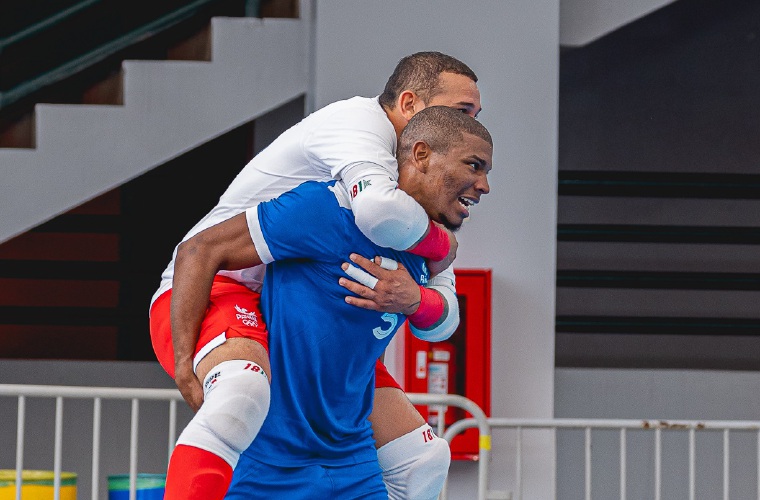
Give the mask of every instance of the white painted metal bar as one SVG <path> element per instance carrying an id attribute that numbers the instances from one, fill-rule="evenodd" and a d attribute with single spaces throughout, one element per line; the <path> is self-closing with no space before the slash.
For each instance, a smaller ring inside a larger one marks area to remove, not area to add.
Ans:
<path id="1" fill-rule="evenodd" d="M 184 400 L 178 390 L 172 389 L 128 388 L 98 387 L 58 386 L 26 385 L 18 384 L 0 384 L 0 396 L 18 396 L 23 395 L 29 397 L 52 397 L 75 398 L 91 398 L 100 397 L 104 399 L 130 399 L 137 398 L 145 400 Z"/>
<path id="2" fill-rule="evenodd" d="M 584 450 L 584 465 L 585 487 L 585 500 L 591 500 L 592 496 L 591 495 L 591 427 L 585 427 Z"/>
<path id="3" fill-rule="evenodd" d="M 661 500 L 661 429 L 656 427 L 655 432 L 655 458 L 654 456 L 655 478 L 654 484 L 655 492 L 655 500 Z"/>
<path id="4" fill-rule="evenodd" d="M 515 474 L 516 478 L 516 484 L 517 500 L 522 500 L 523 497 L 522 492 L 522 427 L 517 427 L 516 430 L 516 464 L 516 470 Z"/>
<path id="5" fill-rule="evenodd" d="M 91 478 L 91 500 L 98 500 L 99 487 L 99 471 L 100 449 L 101 419 L 101 398 L 94 398 L 93 407 L 93 433 L 92 440 L 93 444 L 92 448 L 93 450 Z"/>
<path id="6" fill-rule="evenodd" d="M 55 422 L 54 467 L 54 500 L 60 500 L 61 473 L 62 463 L 62 446 L 63 402 L 63 398 L 59 396 L 56 399 Z"/>
<path id="7" fill-rule="evenodd" d="M 567 418 L 549 419 L 501 418 L 487 418 L 489 427 L 512 428 L 520 427 L 538 429 L 584 429 L 588 427 L 595 429 L 639 429 L 643 430 L 668 429 L 686 430 L 692 428 L 699 430 L 732 430 L 755 431 L 760 430 L 760 421 L 684 420 L 648 420 L 626 419 L 571 419 Z M 459 431 L 477 427 L 477 422 L 473 419 L 464 419 L 452 425 L 449 429 L 458 424 L 465 426 Z"/>
<path id="8" fill-rule="evenodd" d="M 25 420 L 25 396 L 19 394 L 18 398 L 17 419 L 17 431 L 16 454 L 16 500 L 21 500 L 22 480 L 23 460 L 24 442 Z"/>
<path id="9" fill-rule="evenodd" d="M 626 500 L 627 492 L 627 442 L 626 428 L 622 428 L 620 431 L 619 445 L 620 449 L 620 500 Z"/>
<path id="10" fill-rule="evenodd" d="M 19 384 L 0 384 L 0 397 L 16 397 L 18 401 L 16 459 L 16 500 L 21 500 L 23 477 L 24 435 L 25 431 L 26 401 L 27 397 L 56 398 L 55 421 L 54 454 L 54 500 L 60 500 L 61 482 L 63 419 L 63 398 L 93 399 L 93 455 L 91 500 L 98 500 L 100 443 L 101 422 L 102 418 L 101 399 L 133 399 L 132 431 L 130 445 L 130 500 L 135 500 L 136 490 L 138 399 L 170 401 L 170 428 L 169 432 L 170 450 L 173 448 L 176 432 L 177 401 L 184 400 L 176 389 L 158 389 L 58 386 L 25 385 Z"/>
<path id="11" fill-rule="evenodd" d="M 170 460 L 172 453 L 176 443 L 176 422 L 177 404 L 176 400 L 171 400 L 169 403 L 169 427 L 168 450 L 168 457 L 167 461 Z"/>
<path id="12" fill-rule="evenodd" d="M 472 427 L 478 427 L 479 433 L 478 485 L 477 500 L 486 500 L 488 479 L 488 466 L 490 462 L 491 438 L 491 432 L 487 417 L 481 408 L 476 404 L 470 400 L 461 396 L 448 394 L 446 395 L 411 393 L 406 394 L 413 404 L 422 405 L 429 405 L 440 404 L 450 406 L 455 406 L 463 409 L 470 413 L 475 418 L 467 420 L 473 420 L 476 424 Z M 450 442 L 453 437 L 448 434 L 453 425 L 442 436 Z"/>
<path id="13" fill-rule="evenodd" d="M 129 472 L 129 500 L 136 500 L 137 464 L 138 440 L 139 405 L 139 400 L 135 398 L 132 399 L 131 416 L 131 422 Z"/>
<path id="14" fill-rule="evenodd" d="M 696 500 L 695 496 L 696 494 L 696 431 L 694 428 L 690 428 L 688 432 L 689 440 L 689 465 L 688 463 L 689 471 L 689 500 Z"/>
<path id="15" fill-rule="evenodd" d="M 491 444 L 491 428 L 513 428 L 518 430 L 518 456 L 516 460 L 519 469 L 517 499 L 522 498 L 522 453 L 523 429 L 584 429 L 587 436 L 586 444 L 588 473 L 586 498 L 590 498 L 591 433 L 593 429 L 617 429 L 620 433 L 621 450 L 620 455 L 621 499 L 626 500 L 626 429 L 654 430 L 656 435 L 656 451 L 657 499 L 661 494 L 661 431 L 665 429 L 689 430 L 690 440 L 689 448 L 690 500 L 695 499 L 695 430 L 722 430 L 724 438 L 724 498 L 728 499 L 730 460 L 730 430 L 754 431 L 757 435 L 758 500 L 760 500 L 760 421 L 706 421 L 562 419 L 525 419 L 487 418 L 481 409 L 471 401 L 455 395 L 408 394 L 414 404 L 425 405 L 445 405 L 461 407 L 475 417 L 456 422 L 447 429 L 442 437 L 450 441 L 458 434 L 467 429 L 477 427 L 479 431 L 478 500 L 484 500 L 490 496 L 487 487 L 488 472 Z M 56 498 L 60 497 L 60 463 L 62 435 L 63 398 L 92 398 L 96 400 L 93 418 L 93 478 L 97 478 L 99 466 L 98 459 L 100 444 L 100 399 L 132 399 L 132 425 L 130 443 L 130 499 L 134 500 L 136 496 L 137 449 L 138 439 L 139 399 L 170 401 L 169 448 L 173 448 L 176 431 L 176 402 L 183 400 L 178 390 L 170 389 L 99 388 L 91 387 L 6 385 L 0 384 L 0 396 L 15 396 L 19 402 L 18 412 L 16 458 L 17 480 L 20 484 L 22 477 L 24 443 L 25 397 L 56 397 Z M 97 481 L 93 480 L 93 499 L 97 500 Z M 20 500 L 20 487 L 16 499 Z"/>
<path id="16" fill-rule="evenodd" d="M 636 429 L 660 431 L 664 429 L 691 430 L 721 430 L 725 433 L 731 430 L 757 431 L 758 450 L 758 500 L 760 500 L 760 421 L 672 421 L 668 420 L 578 419 L 531 419 L 509 418 L 487 418 L 489 428 L 530 429 L 595 429 L 616 429 L 622 432 L 627 429 Z M 478 422 L 474 419 L 463 419 L 452 424 L 445 433 L 446 440 L 450 441 L 461 432 L 478 426 Z M 694 463 L 695 449 L 694 444 L 690 444 L 690 460 Z M 695 487 L 693 480 L 690 489 L 691 500 L 693 500 Z M 659 484 L 656 489 L 661 492 L 661 488 Z M 655 453 L 661 456 L 661 450 Z M 656 467 L 661 470 L 661 465 Z M 660 443 L 655 447 L 661 447 Z"/>
<path id="17" fill-rule="evenodd" d="M 730 481 L 729 476 L 730 454 L 730 446 L 729 442 L 730 438 L 728 429 L 723 430 L 723 500 L 729 500 Z"/>

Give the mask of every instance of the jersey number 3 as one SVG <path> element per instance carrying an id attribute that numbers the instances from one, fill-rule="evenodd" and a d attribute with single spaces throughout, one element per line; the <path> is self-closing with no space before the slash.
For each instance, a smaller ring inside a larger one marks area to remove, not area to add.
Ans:
<path id="1" fill-rule="evenodd" d="M 394 332 L 398 323 L 398 318 L 396 314 L 384 313 L 381 317 L 381 319 L 390 324 L 385 330 L 379 327 L 373 328 L 373 335 L 378 339 L 382 339 L 386 337 L 393 332 Z"/>

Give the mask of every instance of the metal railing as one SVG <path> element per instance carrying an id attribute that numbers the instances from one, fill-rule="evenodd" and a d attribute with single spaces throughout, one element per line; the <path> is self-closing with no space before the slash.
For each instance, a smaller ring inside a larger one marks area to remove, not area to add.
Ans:
<path id="1" fill-rule="evenodd" d="M 0 385 L 0 396 L 17 397 L 18 403 L 16 452 L 16 500 L 21 500 L 25 422 L 27 397 L 55 398 L 54 471 L 54 500 L 60 500 L 63 429 L 63 398 L 93 399 L 92 474 L 91 500 L 98 500 L 101 427 L 101 404 L 103 399 L 131 400 L 130 452 L 129 465 L 129 500 L 136 500 L 138 442 L 139 400 L 152 400 L 167 401 L 169 405 L 168 457 L 173 449 L 176 441 L 177 402 L 182 400 L 181 394 L 175 389 L 153 389 L 57 386 L 21 385 Z"/>
<path id="2" fill-rule="evenodd" d="M 98 500 L 100 479 L 101 404 L 103 399 L 120 400 L 131 400 L 130 448 L 129 452 L 130 500 L 136 500 L 139 406 L 140 400 L 150 400 L 167 401 L 169 405 L 169 428 L 167 446 L 167 457 L 170 456 L 175 444 L 177 432 L 177 401 L 182 401 L 182 395 L 176 389 L 156 389 L 23 385 L 0 385 L 0 397 L 16 397 L 18 401 L 16 452 L 16 484 L 21 486 L 24 460 L 24 442 L 26 407 L 26 398 L 55 398 L 54 469 L 54 500 L 60 500 L 61 476 L 63 449 L 63 419 L 64 399 L 93 399 L 93 417 L 91 485 L 91 500 Z M 478 470 L 478 500 L 485 500 L 487 488 L 489 455 L 491 446 L 489 425 L 485 413 L 473 402 L 461 396 L 451 395 L 410 394 L 409 398 L 414 404 L 425 405 L 445 405 L 463 408 L 475 417 L 471 420 L 480 433 L 479 446 L 480 459 Z M 16 489 L 16 500 L 21 500 L 21 487 Z M 443 435 L 443 429 L 439 427 L 439 435 Z"/>
<path id="3" fill-rule="evenodd" d="M 591 464 L 592 430 L 619 430 L 619 499 L 627 500 L 627 431 L 632 430 L 654 431 L 654 489 L 652 499 L 662 500 L 662 451 L 662 430 L 669 430 L 688 432 L 688 500 L 696 500 L 696 432 L 722 431 L 722 500 L 728 500 L 730 487 L 730 431 L 753 431 L 757 438 L 757 498 L 760 499 L 760 421 L 701 421 L 593 419 L 523 419 L 489 418 L 488 423 L 492 429 L 514 429 L 516 434 L 515 461 L 516 465 L 514 493 L 514 500 L 522 500 L 523 489 L 522 478 L 522 437 L 524 429 L 543 429 L 555 431 L 559 429 L 584 429 L 584 498 L 588 500 L 592 499 L 592 469 Z M 480 427 L 480 422 L 475 419 L 465 419 L 454 423 L 444 432 L 444 437 L 449 442 L 457 435 L 467 429 Z M 487 491 L 486 498 L 491 498 Z"/>
<path id="4" fill-rule="evenodd" d="M 722 499 L 728 500 L 730 487 L 730 436 L 732 431 L 753 431 L 757 440 L 757 493 L 760 500 L 760 421 L 684 421 L 650 420 L 552 419 L 524 419 L 488 418 L 474 402 L 461 396 L 408 393 L 409 398 L 414 404 L 433 406 L 456 406 L 469 412 L 473 417 L 456 422 L 446 429 L 442 428 L 444 419 L 440 419 L 438 433 L 449 442 L 466 429 L 477 428 L 479 433 L 477 499 L 511 498 L 523 500 L 523 430 L 531 429 L 556 431 L 562 429 L 579 429 L 584 431 L 584 498 L 588 500 L 592 499 L 592 430 L 619 430 L 619 462 L 620 500 L 627 500 L 626 486 L 628 473 L 627 434 L 631 429 L 654 432 L 654 488 L 652 499 L 662 500 L 663 459 L 662 430 L 674 430 L 688 432 L 688 476 L 689 500 L 696 500 L 696 432 L 722 431 Z M 176 389 L 155 389 L 22 385 L 0 385 L 0 397 L 16 397 L 18 402 L 16 442 L 16 484 L 21 485 L 24 460 L 24 438 L 27 398 L 53 398 L 55 403 L 54 466 L 54 499 L 60 500 L 63 432 L 64 399 L 93 399 L 92 468 L 92 488 L 90 498 L 98 500 L 101 446 L 101 400 L 131 400 L 129 467 L 130 486 L 129 499 L 135 500 L 137 487 L 138 429 L 140 400 L 165 401 L 169 406 L 169 423 L 167 445 L 167 461 L 175 445 L 177 430 L 177 402 L 183 399 Z M 516 431 L 514 484 L 512 493 L 491 491 L 488 487 L 492 429 L 512 429 Z M 21 500 L 21 488 L 16 488 L 16 500 Z M 445 499 L 448 493 L 446 486 L 440 498 Z"/>
<path id="5" fill-rule="evenodd" d="M 479 432 L 478 481 L 477 500 L 486 500 L 488 492 L 488 470 L 491 446 L 491 428 L 489 420 L 481 408 L 472 401 L 462 396 L 456 395 L 427 394 L 422 393 L 406 393 L 413 404 L 436 406 L 453 406 L 462 408 L 474 416 L 466 422 L 473 424 L 466 428 L 477 427 Z M 439 417 L 437 433 L 450 442 L 456 434 L 451 434 L 447 431 L 444 432 L 444 419 Z M 440 498 L 445 500 L 448 495 L 446 484 Z"/>

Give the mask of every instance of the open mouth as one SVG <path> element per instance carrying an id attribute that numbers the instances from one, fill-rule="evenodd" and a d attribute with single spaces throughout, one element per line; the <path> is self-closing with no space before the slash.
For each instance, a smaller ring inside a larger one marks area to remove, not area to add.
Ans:
<path id="1" fill-rule="evenodd" d="M 468 218 L 469 216 L 469 212 L 470 208 L 478 203 L 478 200 L 465 197 L 459 197 L 458 200 L 460 204 L 463 208 L 467 215 Z"/>
<path id="2" fill-rule="evenodd" d="M 463 206 L 465 210 L 469 211 L 470 207 L 472 207 L 478 204 L 478 200 L 476 200 L 469 198 L 465 198 L 463 195 L 456 199 L 459 200 L 459 204 Z"/>

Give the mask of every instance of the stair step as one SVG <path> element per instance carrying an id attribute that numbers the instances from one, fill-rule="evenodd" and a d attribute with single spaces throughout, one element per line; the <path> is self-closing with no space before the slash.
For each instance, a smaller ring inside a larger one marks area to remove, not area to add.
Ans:
<path id="1" fill-rule="evenodd" d="M 752 174 L 687 173 L 667 172 L 575 171 L 559 170 L 559 196 L 596 196 L 641 197 L 690 198 L 713 199 L 760 199 L 760 175 Z"/>
<path id="2" fill-rule="evenodd" d="M 760 244 L 760 228 L 756 227 L 680 226 L 626 225 L 604 224 L 558 224 L 558 241 L 565 241 L 639 242 L 644 243 L 710 243 L 733 244 Z"/>
<path id="3" fill-rule="evenodd" d="M 582 270 L 559 270 L 557 274 L 557 287 L 591 288 L 648 289 L 697 290 L 760 290 L 760 273 L 728 273 L 706 272 L 656 272 L 634 271 Z"/>
<path id="4" fill-rule="evenodd" d="M 570 333 L 575 332 L 582 333 L 616 333 L 649 334 L 700 335 L 760 335 L 760 319 L 728 318 L 715 318 L 705 317 L 697 318 L 669 317 L 615 317 L 593 316 L 557 316 L 556 323 L 556 332 Z"/>
<path id="5" fill-rule="evenodd" d="M 299 19 L 214 18 L 211 23 L 212 61 L 124 61 L 123 105 L 40 104 L 35 107 L 34 125 L 37 149 L 29 150 L 0 149 L 0 173 L 6 174 L 0 192 L 4 216 L 0 224 L 0 243 L 206 142 L 254 119 L 306 93 L 308 84 L 307 44 L 308 26 Z"/>

